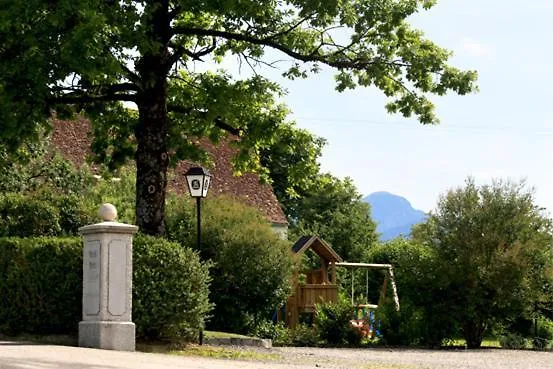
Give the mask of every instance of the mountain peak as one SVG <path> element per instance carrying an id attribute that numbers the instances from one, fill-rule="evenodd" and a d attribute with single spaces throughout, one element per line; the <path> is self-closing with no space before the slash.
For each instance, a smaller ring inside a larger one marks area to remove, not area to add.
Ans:
<path id="1" fill-rule="evenodd" d="M 408 236 L 413 225 L 425 221 L 426 215 L 424 212 L 413 208 L 409 201 L 405 198 L 385 191 L 379 191 L 371 194 L 364 198 L 364 201 L 371 205 L 371 211 L 373 219 L 377 222 L 377 230 L 380 234 L 383 241 L 391 239 L 401 235 Z"/>

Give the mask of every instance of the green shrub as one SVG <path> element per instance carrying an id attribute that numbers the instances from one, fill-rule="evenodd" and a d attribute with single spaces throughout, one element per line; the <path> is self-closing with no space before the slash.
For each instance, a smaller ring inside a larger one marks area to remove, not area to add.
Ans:
<path id="1" fill-rule="evenodd" d="M 549 348 L 553 346 L 553 321 L 544 317 L 539 317 L 537 320 L 537 330 L 532 338 L 532 346 L 537 349 L 544 349 Z"/>
<path id="2" fill-rule="evenodd" d="M 59 210 L 56 207 L 40 199 L 16 193 L 10 193 L 6 194 L 0 194 L 0 236 L 5 237 L 19 237 L 50 236 L 59 235 L 61 231 Z"/>
<path id="3" fill-rule="evenodd" d="M 526 338 L 518 334 L 514 333 L 510 333 L 506 335 L 501 337 L 500 338 L 500 344 L 502 348 L 511 349 L 525 349 L 530 347 L 530 341 Z"/>
<path id="4" fill-rule="evenodd" d="M 348 300 L 341 295 L 339 301 L 335 303 L 321 304 L 317 305 L 316 312 L 315 323 L 320 335 L 320 338 L 331 345 L 345 345 L 356 346 L 360 344 L 362 339 L 361 332 L 352 326 L 351 321 L 353 314 L 353 308 Z"/>
<path id="5" fill-rule="evenodd" d="M 23 332 L 40 334 L 55 333 L 71 333 L 76 332 L 82 311 L 82 241 L 78 238 L 0 238 L 0 318 L 0 332 L 11 334 Z"/>
<path id="6" fill-rule="evenodd" d="M 396 313 L 394 304 L 389 298 L 384 305 L 379 307 L 377 314 L 380 321 L 382 338 L 381 342 L 392 345 L 411 345 L 440 346 L 444 340 L 450 339 L 460 335 L 456 324 L 455 309 L 460 307 L 454 304 L 457 293 L 453 288 L 446 288 L 448 281 L 441 275 L 437 273 L 435 254 L 429 247 L 411 240 L 397 239 L 373 248 L 368 254 L 368 260 L 373 263 L 385 263 L 393 265 L 396 278 L 401 310 Z M 391 297 L 391 288 L 386 294 Z"/>
<path id="7" fill-rule="evenodd" d="M 234 200 L 220 197 L 214 197 L 202 202 L 203 207 L 202 241 L 200 253 L 203 259 L 213 261 L 214 265 L 211 270 L 212 280 L 210 291 L 210 299 L 215 305 L 212 317 L 208 323 L 209 329 L 241 333 L 251 332 L 257 324 L 270 316 L 276 307 L 282 305 L 288 295 L 292 263 L 289 243 L 278 239 L 266 221 L 257 211 Z M 180 200 L 169 204 L 172 208 L 168 210 L 167 231 L 170 238 L 186 245 L 196 246 L 196 231 L 189 226 L 196 223 L 189 220 L 193 204 Z"/>
<path id="8" fill-rule="evenodd" d="M 292 331 L 285 326 L 283 322 L 274 323 L 271 321 L 266 320 L 258 323 L 253 332 L 253 336 L 266 339 L 271 339 L 274 346 L 290 346 L 292 343 Z"/>
<path id="9" fill-rule="evenodd" d="M 301 324 L 295 327 L 291 332 L 291 343 L 293 346 L 306 347 L 315 347 L 320 345 L 320 333 L 317 327 L 312 326 L 303 324 Z"/>
<path id="10" fill-rule="evenodd" d="M 134 265 L 133 276 L 133 320 L 136 324 L 138 336 L 150 339 L 169 338 L 176 337 L 193 339 L 204 325 L 204 320 L 211 307 L 208 301 L 209 285 L 210 280 L 208 266 L 201 263 L 197 254 L 190 249 L 185 248 L 178 244 L 161 239 L 138 234 L 134 240 L 133 253 L 133 261 Z"/>

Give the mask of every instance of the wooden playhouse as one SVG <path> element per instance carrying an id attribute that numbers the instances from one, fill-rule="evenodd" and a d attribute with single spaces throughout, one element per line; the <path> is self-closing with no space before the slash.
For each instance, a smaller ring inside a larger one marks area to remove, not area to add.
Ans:
<path id="1" fill-rule="evenodd" d="M 300 320 L 301 314 L 313 315 L 315 311 L 315 304 L 326 302 L 337 302 L 338 298 L 338 286 L 336 282 L 336 264 L 342 262 L 341 257 L 323 240 L 316 236 L 303 236 L 293 245 L 292 249 L 295 258 L 297 262 L 297 266 L 293 281 L 293 290 L 291 295 L 288 299 L 284 310 L 279 315 L 279 320 L 284 320 L 289 328 L 293 328 L 297 326 Z M 313 269 L 302 271 L 300 266 L 302 256 L 307 252 L 313 252 L 318 260 L 317 267 Z M 282 316 L 284 312 L 285 317 Z"/>

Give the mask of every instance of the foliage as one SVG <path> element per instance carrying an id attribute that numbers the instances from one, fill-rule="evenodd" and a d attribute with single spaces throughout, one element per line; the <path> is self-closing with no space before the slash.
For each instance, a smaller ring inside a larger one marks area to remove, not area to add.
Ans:
<path id="1" fill-rule="evenodd" d="M 457 323 L 451 309 L 451 294 L 455 292 L 448 289 L 447 282 L 443 275 L 436 271 L 438 266 L 435 251 L 426 245 L 421 244 L 414 241 L 399 238 L 374 247 L 370 252 L 368 258 L 369 262 L 391 264 L 394 269 L 400 303 L 400 312 L 396 311 L 388 290 L 388 298 L 378 310 L 377 315 L 381 322 L 381 330 L 383 337 L 383 342 L 390 344 L 440 346 L 444 340 L 454 338 L 457 332 Z M 380 286 L 374 286 L 370 289 L 379 290 Z"/>
<path id="2" fill-rule="evenodd" d="M 291 225 L 291 236 L 296 238 L 302 235 L 311 234 L 318 235 L 331 245 L 334 250 L 345 260 L 358 262 L 364 260 L 364 256 L 370 247 L 377 242 L 376 226 L 370 215 L 370 209 L 368 204 L 362 201 L 361 196 L 349 178 L 341 180 L 328 174 L 318 176 L 311 187 L 307 188 L 300 199 L 298 199 L 297 218 Z"/>
<path id="3" fill-rule="evenodd" d="M 301 347 L 315 347 L 320 345 L 320 333 L 316 326 L 306 325 L 308 324 L 300 324 L 290 331 L 290 341 L 292 346 Z"/>
<path id="4" fill-rule="evenodd" d="M 60 238 L 42 237 L 40 238 L 0 238 L 0 314 L 0 332 L 8 334 L 27 333 L 45 334 L 60 333 L 75 333 L 82 313 L 82 241 L 77 238 Z"/>
<path id="5" fill-rule="evenodd" d="M 21 176 L 14 177 L 12 184 L 14 189 L 19 189 L 19 192 L 0 192 L 0 236 L 16 236 L 20 237 L 77 235 L 79 227 L 98 221 L 98 210 L 99 204 L 109 202 L 115 205 L 118 210 L 118 221 L 133 224 L 134 218 L 134 173 L 128 169 L 121 171 L 119 179 L 99 179 L 94 183 L 87 179 L 86 175 L 91 176 L 85 172 L 74 169 L 67 161 L 60 161 L 66 170 L 57 172 L 56 176 L 47 181 L 24 183 L 28 175 L 20 172 Z M 48 161 L 44 157 L 39 163 Z"/>
<path id="6" fill-rule="evenodd" d="M 267 339 L 271 339 L 273 346 L 291 346 L 293 337 L 293 332 L 287 328 L 283 322 L 274 323 L 271 321 L 266 320 L 257 324 L 257 325 L 252 333 L 256 337 Z"/>
<path id="7" fill-rule="evenodd" d="M 267 169 L 273 190 L 287 217 L 293 222 L 298 220 L 301 213 L 302 199 L 309 193 L 307 189 L 314 185 L 320 175 L 320 166 L 316 159 L 320 159 L 322 147 L 325 143 L 324 139 L 315 136 L 309 132 L 298 128 L 292 124 L 286 124 L 281 126 L 273 144 L 261 150 L 261 165 Z"/>
<path id="8" fill-rule="evenodd" d="M 350 302 L 344 296 L 340 296 L 339 301 L 335 303 L 318 304 L 316 307 L 315 319 L 315 323 L 320 335 L 321 339 L 332 345 L 347 345 L 356 346 L 360 344 L 362 337 L 361 332 L 353 327 L 351 323 L 353 313 L 353 309 Z"/>
<path id="9" fill-rule="evenodd" d="M 82 312 L 82 240 L 78 238 L 56 238 L 50 237 L 28 238 L 14 238 L 0 238 L 0 332 L 8 334 L 28 333 L 41 334 L 64 333 L 76 333 Z M 139 235 L 134 240 L 133 257 L 134 261 L 133 292 L 133 320 L 137 325 L 137 335 L 146 338 L 173 337 L 194 338 L 202 324 L 210 308 L 208 301 L 208 267 L 200 263 L 198 256 L 192 251 L 176 244 Z"/>
<path id="10" fill-rule="evenodd" d="M 93 186 L 88 187 L 82 196 L 81 201 L 87 212 L 97 218 L 99 204 L 108 203 L 112 203 L 116 208 L 118 212 L 118 216 L 117 220 L 124 223 L 135 224 L 135 205 L 134 201 L 135 193 L 135 181 L 136 177 L 135 170 L 126 166 L 117 172 L 117 177 L 100 177 Z"/>
<path id="11" fill-rule="evenodd" d="M 9 236 L 23 237 L 38 236 L 51 236 L 60 234 L 61 232 L 59 211 L 53 206 L 46 202 L 36 198 L 32 198 L 16 193 L 0 195 L 0 235 L 4 237 Z"/>
<path id="12" fill-rule="evenodd" d="M 215 305 L 212 317 L 208 324 L 209 329 L 245 333 L 252 329 L 284 302 L 288 294 L 292 263 L 289 243 L 278 239 L 262 216 L 255 210 L 229 198 L 219 197 L 211 197 L 203 201 L 202 240 L 200 254 L 204 260 L 211 260 L 214 264 L 211 270 L 212 280 L 210 291 L 210 299 Z M 186 226 L 190 223 L 190 201 L 183 199 L 171 203 L 168 213 L 167 229 L 169 237 L 186 245 L 196 245 L 196 233 Z"/>
<path id="13" fill-rule="evenodd" d="M 415 12 L 432 7 L 435 2 L 427 0 L 373 1 L 352 0 L 336 2 L 284 1 L 277 4 L 254 1 L 208 1 L 193 3 L 182 1 L 116 1 L 90 0 L 77 3 L 64 0 L 53 6 L 49 0 L 33 0 L 29 2 L 6 2 L 0 15 L 0 116 L 0 148 L 13 152 L 22 142 L 37 140 L 53 110 L 63 119 L 82 111 L 93 118 L 96 132 L 94 148 L 103 162 L 122 163 L 126 157 L 135 157 L 137 165 L 136 216 L 138 225 L 149 234 L 163 234 L 165 194 L 169 157 L 194 159 L 200 157 L 194 137 L 207 137 L 217 142 L 226 132 L 240 135 L 240 152 L 236 160 L 238 171 L 260 167 L 260 148 L 271 145 L 287 113 L 274 96 L 282 93 L 280 87 L 257 74 L 271 60 L 264 56 L 266 50 L 273 49 L 293 59 L 283 72 L 289 79 L 304 78 L 325 66 L 336 69 L 336 88 L 340 91 L 358 86 L 375 86 L 389 98 L 388 111 L 406 116 L 416 115 L 423 124 L 438 122 L 428 95 L 443 95 L 450 91 L 463 95 L 475 90 L 476 72 L 459 70 L 447 64 L 451 53 L 425 38 L 422 32 L 411 27 L 407 21 Z M 223 72 L 192 72 L 194 63 L 206 57 L 221 63 L 226 56 L 235 56 L 255 70 L 254 76 L 244 80 L 234 80 Z M 138 112 L 123 107 L 122 102 L 136 103 Z"/>
<path id="14" fill-rule="evenodd" d="M 518 334 L 514 333 L 510 333 L 500 337 L 500 344 L 502 348 L 511 349 L 526 349 L 530 347 L 530 341 L 526 338 Z"/>
<path id="15" fill-rule="evenodd" d="M 535 330 L 534 334 L 532 338 L 532 344 L 534 348 L 538 349 L 542 349 L 551 348 L 553 345 L 553 320 L 548 319 L 543 317 L 537 317 L 535 324 Z"/>
<path id="16" fill-rule="evenodd" d="M 69 162 L 57 154 L 48 153 L 48 140 L 42 135 L 39 142 L 33 143 L 27 143 L 14 152 L 0 151 L 0 193 L 18 192 L 33 193 L 46 188 L 51 192 L 72 195 L 80 193 L 91 185 L 92 176 L 86 167 L 77 169 Z"/>
<path id="17" fill-rule="evenodd" d="M 133 243 L 133 319 L 137 327 L 137 335 L 144 338 L 153 339 L 178 337 L 188 339 L 195 339 L 200 329 L 204 327 L 206 317 L 212 307 L 208 300 L 210 278 L 208 270 L 209 266 L 201 263 L 198 255 L 190 249 L 162 239 L 141 235 L 137 235 Z"/>
<path id="18" fill-rule="evenodd" d="M 525 188 L 524 183 L 516 183 L 496 181 L 490 185 L 478 186 L 470 178 L 464 187 L 451 190 L 440 198 L 436 211 L 431 214 L 427 222 L 414 230 L 414 237 L 434 250 L 437 262 L 433 273 L 447 282 L 444 286 L 448 293 L 447 299 L 452 316 L 457 320 L 469 348 L 479 347 L 485 331 L 497 324 L 519 316 L 532 314 L 535 303 L 551 302 L 552 295 L 544 295 L 544 284 L 548 286 L 551 280 L 553 234 L 551 221 L 544 216 L 539 207 L 535 205 L 532 193 Z M 435 296 L 434 301 L 439 301 Z"/>

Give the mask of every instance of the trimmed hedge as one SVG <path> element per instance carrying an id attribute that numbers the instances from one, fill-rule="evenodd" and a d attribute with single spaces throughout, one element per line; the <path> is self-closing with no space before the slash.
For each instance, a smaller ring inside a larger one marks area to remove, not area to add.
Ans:
<path id="1" fill-rule="evenodd" d="M 78 238 L 58 238 L 44 237 L 42 238 L 0 238 L 0 332 L 11 334 L 25 332 L 41 334 L 56 333 L 73 333 L 77 331 L 77 325 L 81 317 L 82 275 L 82 241 Z"/>
<path id="2" fill-rule="evenodd" d="M 0 238 L 0 332 L 11 335 L 25 332 L 39 334 L 76 333 L 82 312 L 82 240 L 78 238 L 63 238 L 41 237 L 37 238 Z M 137 325 L 137 336 L 145 338 L 190 337 L 203 326 L 205 317 L 209 310 L 208 295 L 209 282 L 208 267 L 200 263 L 199 258 L 193 251 L 183 248 L 178 244 L 138 234 L 133 243 L 133 320 Z"/>

